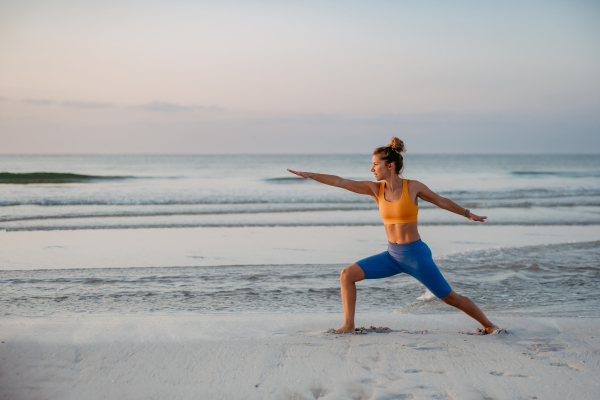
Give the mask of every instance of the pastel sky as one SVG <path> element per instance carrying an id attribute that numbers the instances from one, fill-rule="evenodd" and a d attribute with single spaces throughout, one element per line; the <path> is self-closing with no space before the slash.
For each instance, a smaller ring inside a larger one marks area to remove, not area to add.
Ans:
<path id="1" fill-rule="evenodd" d="M 102 1 L 3 0 L 0 6 L 0 153 L 365 153 L 397 136 L 404 140 L 409 151 L 417 153 L 600 153 L 600 2 L 576 0 L 512 1 L 276 1 L 108 0 Z"/>

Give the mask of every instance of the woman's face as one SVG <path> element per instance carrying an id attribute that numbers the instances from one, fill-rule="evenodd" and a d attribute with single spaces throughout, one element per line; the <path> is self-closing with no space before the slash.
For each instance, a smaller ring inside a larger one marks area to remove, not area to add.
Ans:
<path id="1" fill-rule="evenodd" d="M 391 174 L 394 167 L 393 163 L 388 164 L 384 161 L 376 154 L 374 154 L 372 160 L 373 164 L 372 165 L 371 172 L 373 172 L 376 180 L 378 181 L 385 180 L 390 177 Z"/>

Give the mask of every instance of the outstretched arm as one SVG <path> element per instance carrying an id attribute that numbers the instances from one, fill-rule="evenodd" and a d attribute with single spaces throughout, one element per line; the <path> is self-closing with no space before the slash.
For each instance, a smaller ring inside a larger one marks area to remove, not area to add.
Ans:
<path id="1" fill-rule="evenodd" d="M 289 172 L 306 179 L 307 178 L 312 179 L 318 182 L 329 185 L 346 189 L 355 193 L 368 195 L 376 197 L 378 193 L 379 187 L 378 183 L 367 181 L 355 181 L 339 177 L 339 176 L 306 172 L 295 171 L 288 169 Z"/>
<path id="2" fill-rule="evenodd" d="M 452 201 L 444 197 L 440 196 L 432 191 L 425 185 L 417 181 L 413 181 L 415 186 L 417 190 L 417 197 L 418 197 L 437 206 L 441 208 L 460 215 L 465 216 L 466 209 L 458 205 Z M 468 219 L 480 222 L 484 222 L 487 217 L 485 216 L 478 216 L 470 212 Z"/>

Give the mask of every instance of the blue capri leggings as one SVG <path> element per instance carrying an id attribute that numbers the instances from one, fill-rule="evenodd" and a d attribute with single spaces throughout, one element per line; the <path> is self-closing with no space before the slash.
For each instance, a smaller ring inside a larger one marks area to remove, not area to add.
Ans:
<path id="1" fill-rule="evenodd" d="M 419 240 L 408 244 L 396 244 L 389 242 L 387 251 L 364 259 L 356 262 L 363 270 L 365 274 L 365 279 L 377 279 L 392 276 L 404 272 L 414 277 L 430 290 L 437 298 L 444 298 L 450 294 L 451 288 L 432 259 L 432 254 L 428 246 L 420 239 Z"/>

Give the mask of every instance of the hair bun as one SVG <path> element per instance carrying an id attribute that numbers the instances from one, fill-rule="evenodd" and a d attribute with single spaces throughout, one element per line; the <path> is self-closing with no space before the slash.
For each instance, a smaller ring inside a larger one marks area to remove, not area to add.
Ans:
<path id="1" fill-rule="evenodd" d="M 405 153 L 406 151 L 403 141 L 397 138 L 398 137 L 393 137 L 388 145 L 393 150 L 400 154 L 401 153 Z"/>

